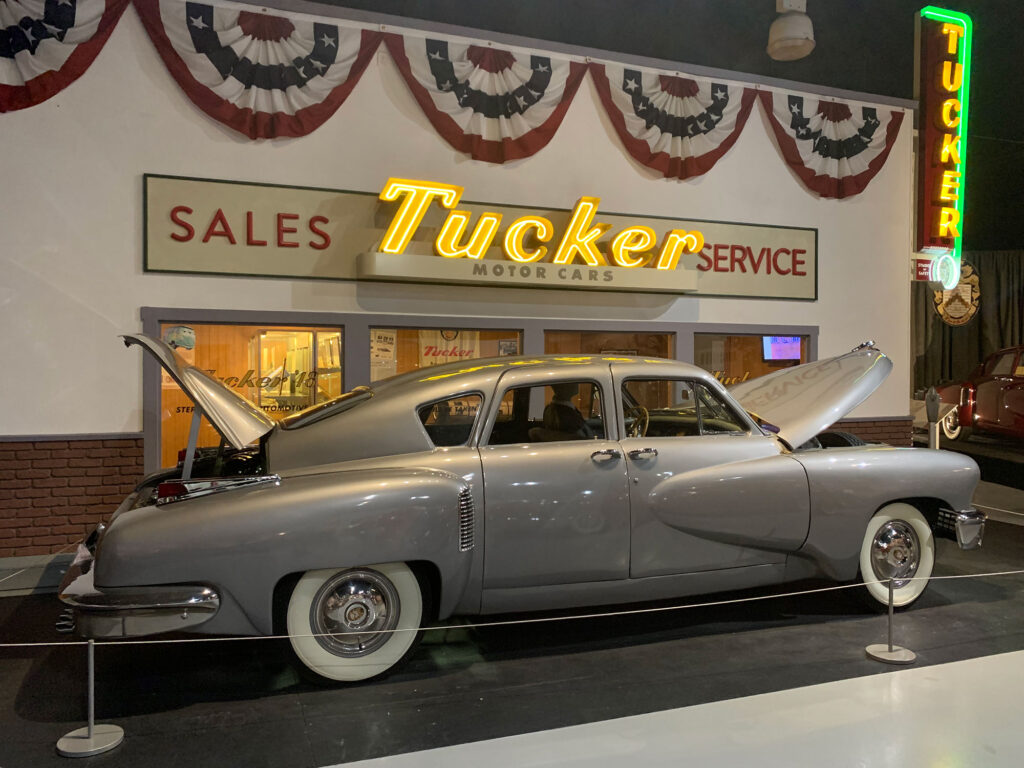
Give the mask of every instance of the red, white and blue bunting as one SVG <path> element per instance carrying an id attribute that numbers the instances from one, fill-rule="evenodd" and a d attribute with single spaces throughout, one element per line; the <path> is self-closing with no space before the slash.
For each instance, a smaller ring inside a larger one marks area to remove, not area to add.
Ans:
<path id="1" fill-rule="evenodd" d="M 883 166 L 899 132 L 904 112 L 869 106 L 851 107 L 845 103 L 826 101 L 809 96 L 761 91 L 760 96 L 780 149 L 787 162 L 808 188 L 826 198 L 844 198 L 860 193 Z"/>
<path id="2" fill-rule="evenodd" d="M 470 154 L 474 159 L 499 163 L 531 156 L 547 144 L 558 128 L 586 72 L 584 64 L 537 54 L 517 54 L 509 51 L 439 39 L 400 36 L 390 34 L 385 36 L 385 42 L 414 96 L 437 131 L 456 150 Z"/>
<path id="3" fill-rule="evenodd" d="M 668 178 L 686 179 L 706 173 L 733 146 L 749 115 L 756 96 L 754 89 L 707 80 L 697 80 L 614 64 L 591 63 L 590 69 L 602 103 L 614 127 L 630 155 L 641 164 L 656 170 Z"/>
<path id="4" fill-rule="evenodd" d="M 500 163 L 532 156 L 552 140 L 587 71 L 587 65 L 535 52 L 515 52 L 451 40 L 387 34 L 302 15 L 268 15 L 210 2 L 178 0 L 0 0 L 0 112 L 27 108 L 45 101 L 81 76 L 101 50 L 128 3 L 133 2 L 164 63 L 191 100 L 208 115 L 251 138 L 298 137 L 312 132 L 333 115 L 356 85 L 382 39 L 427 118 L 450 146 L 479 160 Z M 687 179 L 706 173 L 735 143 L 759 94 L 783 157 L 808 188 L 826 198 L 846 198 L 862 192 L 884 164 L 902 125 L 903 110 L 843 104 L 806 95 L 775 93 L 712 80 L 687 78 L 611 63 L 589 65 L 604 108 L 631 157 L 669 178 Z"/>
<path id="5" fill-rule="evenodd" d="M 170 0 L 135 0 L 135 5 L 148 32 L 170 72 L 192 101 L 210 116 L 253 139 L 306 136 L 321 125 L 340 107 L 359 79 L 380 42 L 381 33 L 345 27 L 307 17 L 270 15 L 205 3 Z"/>
<path id="6" fill-rule="evenodd" d="M 0 0 L 0 112 L 28 108 L 49 99 L 83 74 L 103 47 L 128 4 L 128 0 Z"/>

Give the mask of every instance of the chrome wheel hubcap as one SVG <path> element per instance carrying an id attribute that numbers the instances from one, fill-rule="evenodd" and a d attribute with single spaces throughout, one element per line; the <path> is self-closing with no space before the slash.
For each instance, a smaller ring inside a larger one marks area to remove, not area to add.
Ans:
<path id="1" fill-rule="evenodd" d="M 895 588 L 904 587 L 916 573 L 920 557 L 920 547 L 917 535 L 910 523 L 900 520 L 894 520 L 886 523 L 878 530 L 872 542 L 871 559 L 872 569 L 876 578 L 883 581 L 891 578 Z"/>
<path id="2" fill-rule="evenodd" d="M 358 569 L 337 574 L 322 585 L 313 599 L 310 614 L 310 624 L 318 643 L 331 653 L 346 657 L 361 657 L 376 651 L 390 639 L 392 630 L 397 625 L 400 609 L 399 597 L 391 581 L 380 573 L 370 569 Z"/>

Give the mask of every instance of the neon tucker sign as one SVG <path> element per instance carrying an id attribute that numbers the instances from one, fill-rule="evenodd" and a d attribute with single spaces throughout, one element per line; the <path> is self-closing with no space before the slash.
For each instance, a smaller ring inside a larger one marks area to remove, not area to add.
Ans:
<path id="1" fill-rule="evenodd" d="M 550 253 L 550 262 L 555 265 L 572 265 L 578 261 L 589 267 L 613 266 L 628 269 L 650 267 L 664 271 L 676 270 L 682 253 L 699 253 L 705 244 L 702 232 L 670 229 L 660 241 L 652 228 L 644 225 L 628 226 L 617 232 L 609 243 L 607 256 L 598 246 L 598 241 L 611 229 L 611 225 L 595 221 L 600 198 L 583 196 L 576 202 L 558 244 L 554 246 L 555 227 L 549 219 L 534 214 L 516 218 L 506 229 L 500 245 L 504 258 L 524 265 L 544 261 Z M 493 244 L 503 217 L 501 213 L 486 211 L 479 214 L 473 231 L 467 235 L 471 212 L 456 209 L 464 190 L 460 186 L 424 181 L 390 178 L 378 196 L 381 200 L 400 203 L 380 243 L 379 251 L 386 254 L 402 254 L 412 239 L 429 207 L 436 202 L 449 212 L 434 241 L 434 252 L 441 257 L 481 260 Z"/>
<path id="2" fill-rule="evenodd" d="M 971 69 L 972 23 L 966 14 L 928 6 L 919 12 L 918 61 L 919 68 L 918 91 L 921 105 L 919 139 L 917 251 L 933 255 L 929 277 L 950 290 L 959 282 L 961 271 L 962 234 L 964 222 L 964 185 L 966 164 L 968 113 Z"/>

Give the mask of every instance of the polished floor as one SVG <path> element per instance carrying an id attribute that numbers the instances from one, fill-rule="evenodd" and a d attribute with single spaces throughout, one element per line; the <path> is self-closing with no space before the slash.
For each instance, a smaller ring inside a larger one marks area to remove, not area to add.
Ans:
<path id="1" fill-rule="evenodd" d="M 1019 768 L 1024 762 L 1024 737 L 1020 683 L 1024 676 L 1024 651 L 859 678 L 654 713 L 352 763 L 350 768 L 570 768 L 619 768 L 630 765 L 652 768 L 687 765 L 729 768 L 815 766 L 870 768 Z"/>
<path id="2" fill-rule="evenodd" d="M 652 765 L 927 766 L 931 768 L 1024 765 L 1024 697 L 1020 694 L 1024 645 L 1024 574 L 934 581 L 916 605 L 896 616 L 896 642 L 918 652 L 914 668 L 896 670 L 865 658 L 865 645 L 885 641 L 886 617 L 866 607 L 858 589 L 776 598 L 793 587 L 738 592 L 714 598 L 773 597 L 732 605 L 519 626 L 434 630 L 406 669 L 382 681 L 326 688 L 305 680 L 283 641 L 258 640 L 193 644 L 100 646 L 97 652 L 96 718 L 125 728 L 125 743 L 88 763 L 105 766 L 264 766 L 310 768 L 377 760 L 377 765 L 597 766 L 637 759 Z M 0 648 L 0 767 L 66 766 L 53 748 L 58 738 L 83 724 L 85 716 L 85 653 L 81 647 Z M 1024 569 L 1024 506 L 1020 492 L 985 484 L 975 502 L 1004 512 L 990 524 L 982 550 L 963 553 L 949 540 L 938 540 L 936 575 L 961 575 Z M 51 640 L 58 607 L 52 594 L 0 598 L 0 643 Z"/>

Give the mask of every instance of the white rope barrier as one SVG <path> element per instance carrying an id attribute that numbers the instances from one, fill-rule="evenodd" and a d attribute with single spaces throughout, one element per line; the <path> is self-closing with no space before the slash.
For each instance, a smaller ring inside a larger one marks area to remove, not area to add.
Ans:
<path id="1" fill-rule="evenodd" d="M 26 572 L 34 567 L 39 567 L 37 566 L 27 566 L 27 567 L 8 575 L 0 579 L 0 584 L 1 584 Z M 54 557 L 66 553 L 71 549 L 78 546 L 79 542 L 76 541 L 55 552 L 47 556 L 50 557 Z"/>
<path id="2" fill-rule="evenodd" d="M 258 640 L 282 640 L 294 638 L 306 638 L 388 634 L 453 629 L 474 629 L 595 619 L 671 612 L 698 608 L 722 606 L 825 593 L 890 583 L 888 579 L 844 584 L 807 590 L 680 605 L 659 606 L 618 611 L 541 617 L 461 624 L 426 626 L 357 632 L 268 635 L 219 637 L 202 637 L 171 639 L 115 640 L 99 641 L 102 646 L 202 643 L 217 642 L 234 642 Z M 1024 575 L 1024 569 L 1007 571 L 923 577 L 914 577 L 900 581 L 971 579 L 978 578 Z M 66 647 L 87 645 L 89 641 L 59 641 L 51 642 L 1 643 L 0 648 L 51 647 Z"/>

